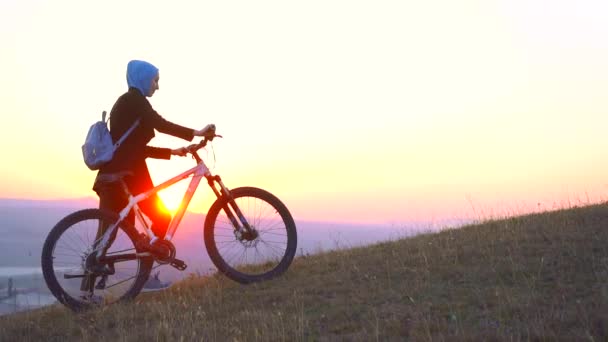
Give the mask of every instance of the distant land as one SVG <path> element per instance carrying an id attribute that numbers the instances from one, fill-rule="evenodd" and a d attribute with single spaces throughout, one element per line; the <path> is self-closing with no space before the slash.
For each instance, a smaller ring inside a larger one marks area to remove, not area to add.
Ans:
<path id="1" fill-rule="evenodd" d="M 62 199 L 45 200 L 39 199 L 24 199 L 4 198 L 0 198 L 0 208 L 85 208 L 96 207 L 98 204 L 98 199 L 91 197 L 82 197 L 84 198 Z"/>

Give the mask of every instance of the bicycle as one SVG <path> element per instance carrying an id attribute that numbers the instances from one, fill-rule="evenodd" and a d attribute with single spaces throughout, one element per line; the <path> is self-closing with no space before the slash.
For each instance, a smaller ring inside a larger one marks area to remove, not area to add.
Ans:
<path id="1" fill-rule="evenodd" d="M 297 233 L 294 221 L 288 209 L 276 196 L 262 189 L 251 187 L 241 187 L 230 190 L 223 183 L 219 175 L 213 175 L 197 152 L 215 137 L 221 137 L 214 132 L 199 143 L 188 146 L 187 151 L 196 161 L 196 166 L 166 181 L 144 193 L 132 196 L 123 180 L 127 173 L 109 174 L 107 181 L 119 182 L 128 199 L 128 204 L 118 214 L 100 209 L 86 209 L 75 212 L 61 219 L 51 230 L 44 243 L 41 260 L 43 275 L 47 285 L 57 300 L 74 311 L 133 299 L 139 294 L 148 278 L 155 262 L 161 265 L 168 264 L 182 271 L 187 267 L 184 261 L 176 258 L 176 249 L 171 241 L 203 176 L 217 198 L 208 210 L 204 223 L 204 242 L 210 258 L 220 273 L 237 282 L 247 284 L 271 279 L 284 273 L 292 262 L 296 251 Z M 150 228 L 137 204 L 152 195 L 192 175 L 192 178 L 179 207 L 170 223 L 164 238 L 158 238 Z M 143 228 L 143 233 L 125 219 L 132 209 Z"/>

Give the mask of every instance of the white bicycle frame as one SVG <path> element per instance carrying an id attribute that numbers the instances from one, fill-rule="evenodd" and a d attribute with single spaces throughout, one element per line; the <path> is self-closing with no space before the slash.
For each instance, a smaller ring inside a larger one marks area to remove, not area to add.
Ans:
<path id="1" fill-rule="evenodd" d="M 146 233 L 151 239 L 150 244 L 159 239 L 146 222 L 140 209 L 138 203 L 148 198 L 158 192 L 192 175 L 194 175 L 185 193 L 177 212 L 173 217 L 168 227 L 164 240 L 170 241 L 173 237 L 177 228 L 185 213 L 190 201 L 199 185 L 202 178 L 206 177 L 210 183 L 215 180 L 220 185 L 222 194 L 229 194 L 228 190 L 219 177 L 214 177 L 201 159 L 195 167 L 176 176 L 147 191 L 134 197 L 129 191 L 128 204 L 120 211 L 118 221 L 109 227 L 103 235 L 100 243 L 96 249 L 98 259 L 102 256 L 119 224 L 127 217 L 130 211 L 134 209 L 137 218 L 144 228 Z M 232 220 L 236 230 L 243 233 L 243 226 L 238 224 L 236 220 Z M 246 221 L 241 213 L 237 210 L 237 215 L 244 224 Z M 219 194 L 216 189 L 212 187 L 215 193 L 219 198 Z"/>

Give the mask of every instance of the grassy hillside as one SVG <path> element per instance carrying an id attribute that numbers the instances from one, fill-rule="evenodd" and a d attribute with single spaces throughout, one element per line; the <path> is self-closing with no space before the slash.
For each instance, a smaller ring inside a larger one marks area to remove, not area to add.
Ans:
<path id="1" fill-rule="evenodd" d="M 608 340 L 608 206 L 601 205 L 486 222 L 482 224 L 361 248 L 357 248 L 298 258 L 284 277 L 266 283 L 242 286 L 219 276 L 189 279 L 162 293 L 152 293 L 140 296 L 136 303 L 119 305 L 77 315 L 60 306 L 0 318 L 0 340 L 87 340 L 132 341 L 227 340 L 231 341 L 330 340 L 529 340 Z"/>

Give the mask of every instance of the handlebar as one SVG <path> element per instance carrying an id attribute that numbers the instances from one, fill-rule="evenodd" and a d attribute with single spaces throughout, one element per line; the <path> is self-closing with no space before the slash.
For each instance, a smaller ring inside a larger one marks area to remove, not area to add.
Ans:
<path id="1" fill-rule="evenodd" d="M 197 163 L 201 163 L 201 160 L 197 153 L 198 150 L 205 147 L 206 146 L 208 142 L 213 141 L 213 139 L 217 137 L 222 138 L 222 136 L 217 134 L 213 131 L 202 139 L 200 143 L 194 144 L 192 144 L 186 147 L 186 150 L 193 156 Z"/>

